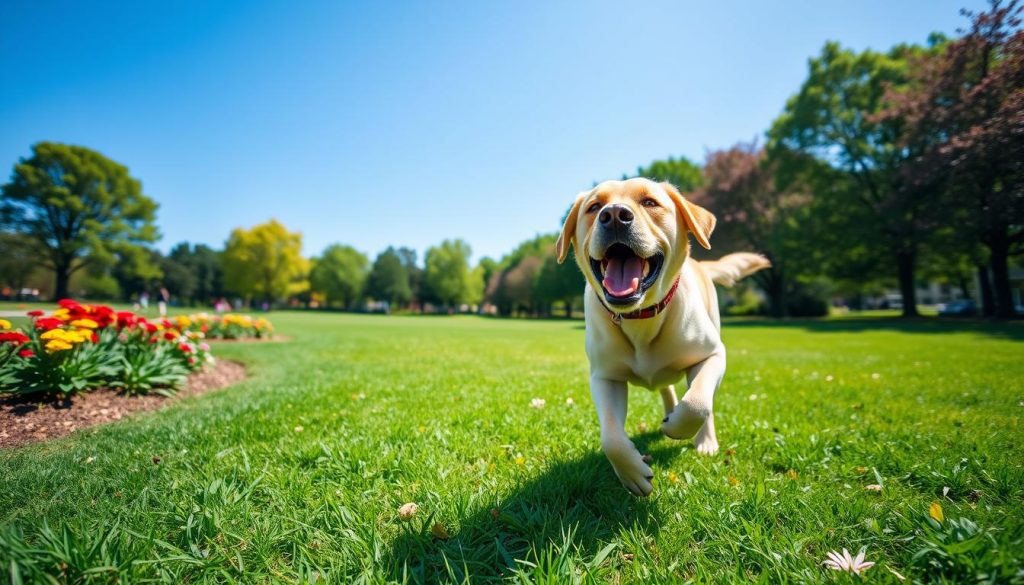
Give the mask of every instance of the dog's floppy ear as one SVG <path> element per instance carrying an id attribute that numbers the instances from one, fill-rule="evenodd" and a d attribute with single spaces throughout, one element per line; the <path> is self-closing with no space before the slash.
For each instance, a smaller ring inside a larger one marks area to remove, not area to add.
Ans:
<path id="1" fill-rule="evenodd" d="M 709 238 L 716 224 L 716 218 L 709 210 L 686 200 L 674 186 L 667 183 L 663 184 L 682 216 L 688 230 L 692 233 L 699 244 L 706 249 L 711 249 Z"/>
<path id="2" fill-rule="evenodd" d="M 568 254 L 569 249 L 571 244 L 574 244 L 578 214 L 584 198 L 588 192 L 584 192 L 577 195 L 576 200 L 566 216 L 562 230 L 560 235 L 556 242 L 556 257 L 559 264 L 563 263 Z"/>

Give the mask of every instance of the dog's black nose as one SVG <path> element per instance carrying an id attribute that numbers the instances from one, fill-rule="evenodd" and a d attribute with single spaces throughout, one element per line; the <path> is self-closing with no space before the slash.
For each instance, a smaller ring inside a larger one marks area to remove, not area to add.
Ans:
<path id="1" fill-rule="evenodd" d="M 629 225 L 632 221 L 634 217 L 633 213 L 627 206 L 615 204 L 604 208 L 599 215 L 599 222 L 604 226 L 612 226 L 618 224 L 625 225 Z"/>

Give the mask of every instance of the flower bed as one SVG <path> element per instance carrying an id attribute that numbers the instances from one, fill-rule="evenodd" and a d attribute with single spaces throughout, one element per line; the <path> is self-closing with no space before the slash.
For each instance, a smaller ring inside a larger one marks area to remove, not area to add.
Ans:
<path id="1" fill-rule="evenodd" d="M 204 314 L 151 321 L 131 312 L 118 312 L 103 305 L 86 305 L 67 299 L 59 302 L 59 308 L 48 315 L 41 311 L 28 312 L 32 325 L 25 331 L 12 329 L 10 321 L 0 320 L 0 393 L 17 394 L 53 394 L 66 396 L 103 387 L 117 390 L 125 394 L 172 393 L 183 385 L 189 374 L 214 361 L 206 337 L 234 338 L 267 336 L 273 327 L 266 320 L 237 315 L 210 316 Z"/>

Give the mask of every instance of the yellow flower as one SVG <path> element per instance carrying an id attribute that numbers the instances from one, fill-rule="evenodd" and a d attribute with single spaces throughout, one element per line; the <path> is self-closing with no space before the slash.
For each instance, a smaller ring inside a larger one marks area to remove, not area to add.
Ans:
<path id="1" fill-rule="evenodd" d="M 52 317 L 66 322 L 69 318 L 69 310 L 64 308 L 59 308 L 53 312 Z"/>
<path id="2" fill-rule="evenodd" d="M 10 321 L 4 319 L 0 319 L 0 330 L 5 330 L 9 329 L 13 326 L 12 325 Z"/>
<path id="3" fill-rule="evenodd" d="M 72 333 L 78 338 L 78 342 L 83 342 L 92 339 L 93 331 L 89 329 L 79 329 Z"/>
<path id="4" fill-rule="evenodd" d="M 192 323 L 191 319 L 187 316 L 181 315 L 183 316 L 178 316 L 176 320 L 179 328 L 184 329 L 190 326 Z"/>
<path id="5" fill-rule="evenodd" d="M 96 329 L 99 325 L 96 321 L 87 318 L 83 318 L 71 322 L 70 324 L 75 327 L 89 329 Z"/>
<path id="6" fill-rule="evenodd" d="M 46 343 L 45 347 L 47 351 L 52 352 L 67 350 L 72 349 L 73 346 L 69 343 L 60 339 L 53 339 Z"/>
<path id="7" fill-rule="evenodd" d="M 67 332 L 61 329 L 52 329 L 45 332 L 40 335 L 40 338 L 44 340 L 64 340 L 66 336 Z"/>

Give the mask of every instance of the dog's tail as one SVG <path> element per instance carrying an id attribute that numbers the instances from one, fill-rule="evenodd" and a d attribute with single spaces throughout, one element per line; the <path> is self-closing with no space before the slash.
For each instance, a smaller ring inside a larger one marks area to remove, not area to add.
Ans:
<path id="1" fill-rule="evenodd" d="M 728 287 L 734 285 L 737 281 L 758 271 L 771 266 L 770 260 L 759 254 L 749 253 L 733 253 L 713 261 L 700 261 L 699 263 L 715 283 Z"/>

